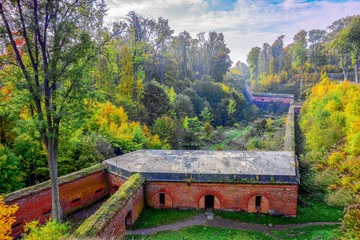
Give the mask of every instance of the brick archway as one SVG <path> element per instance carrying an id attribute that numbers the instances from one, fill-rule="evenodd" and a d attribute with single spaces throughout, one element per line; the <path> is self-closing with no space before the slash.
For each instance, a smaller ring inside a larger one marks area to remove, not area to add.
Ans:
<path id="1" fill-rule="evenodd" d="M 249 213 L 264 213 L 269 214 L 269 211 L 272 207 L 272 199 L 269 195 L 269 194 L 262 192 L 255 192 L 250 194 L 245 198 L 246 208 Z"/>
<path id="2" fill-rule="evenodd" d="M 152 193 L 151 201 L 151 205 L 155 208 L 172 208 L 173 206 L 173 197 L 164 189 L 158 189 Z M 160 198 L 161 198 L 160 194 L 164 194 L 164 200 L 163 198 L 164 203 L 161 203 Z"/>
<path id="3" fill-rule="evenodd" d="M 198 204 L 198 208 L 201 209 L 205 209 L 205 197 L 206 195 L 210 195 L 214 196 L 214 209 L 216 210 L 220 210 L 221 208 L 221 204 L 224 204 L 223 199 L 219 193 L 214 191 L 203 191 L 202 193 L 197 196 L 196 201 Z"/>

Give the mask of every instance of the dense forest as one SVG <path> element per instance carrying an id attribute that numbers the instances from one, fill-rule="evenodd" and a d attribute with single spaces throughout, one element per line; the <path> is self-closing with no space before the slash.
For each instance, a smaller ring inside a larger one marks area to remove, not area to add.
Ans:
<path id="1" fill-rule="evenodd" d="M 0 4 L 0 12 L 2 19 L 0 37 L 2 46 L 0 80 L 0 193 L 6 193 L 50 179 L 50 176 L 64 175 L 89 166 L 115 156 L 144 148 L 158 149 L 269 150 L 282 150 L 285 121 L 284 114 L 260 110 L 246 99 L 243 94 L 245 83 L 257 92 L 287 93 L 294 94 L 296 99 L 305 101 L 301 115 L 300 125 L 304 135 L 305 147 L 300 157 L 305 170 L 301 190 L 303 197 L 324 201 L 331 205 L 346 206 L 360 201 L 359 163 L 360 147 L 360 93 L 358 75 L 360 60 L 360 16 L 351 16 L 337 20 L 325 30 L 300 31 L 293 38 L 293 43 L 284 46 L 284 35 L 279 36 L 272 45 L 264 43 L 262 47 L 253 47 L 247 57 L 247 64 L 240 62 L 233 64 L 229 56 L 230 51 L 225 42 L 225 35 L 215 32 L 201 32 L 192 37 L 186 30 L 175 35 L 166 18 L 151 19 L 130 11 L 123 19 L 110 24 L 105 22 L 106 6 L 100 3 L 88 4 L 81 2 L 74 8 L 65 1 L 59 1 L 52 6 L 42 5 L 36 6 L 40 15 L 34 16 L 32 11 L 35 6 L 17 4 L 10 2 Z M 33 19 L 46 19 L 41 24 Z M 63 16 L 58 19 L 51 16 Z"/>
<path id="2" fill-rule="evenodd" d="M 322 74 L 326 72 L 328 76 L 331 80 L 345 80 L 359 82 L 358 71 L 360 65 L 359 54 L 359 42 L 358 31 L 359 20 L 357 16 L 349 16 L 333 22 L 327 29 L 315 29 L 308 31 L 302 30 L 293 36 L 293 42 L 284 47 L 284 35 L 279 36 L 272 44 L 264 43 L 262 48 L 258 47 L 252 48 L 247 57 L 247 62 L 250 69 L 250 74 L 243 63 L 237 63 L 238 71 L 244 76 L 250 76 L 252 88 L 260 92 L 290 93 L 303 100 L 311 91 L 311 87 L 318 83 Z"/>

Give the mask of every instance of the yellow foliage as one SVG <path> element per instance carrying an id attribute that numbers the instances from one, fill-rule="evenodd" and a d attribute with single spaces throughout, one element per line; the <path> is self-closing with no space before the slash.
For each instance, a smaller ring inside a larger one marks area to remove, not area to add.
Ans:
<path id="1" fill-rule="evenodd" d="M 132 99 L 134 92 L 134 82 L 133 61 L 130 53 L 127 46 L 125 45 L 124 45 L 120 53 L 122 57 L 120 61 L 120 63 L 122 71 L 120 75 L 121 75 L 121 79 L 119 84 L 117 87 L 117 89 L 121 96 L 122 96 L 128 99 Z M 144 86 L 143 84 L 143 80 L 139 75 L 137 72 L 135 75 L 135 80 L 136 82 L 135 87 L 135 91 L 136 95 L 139 95 L 140 91 L 142 90 Z"/>
<path id="2" fill-rule="evenodd" d="M 360 177 L 360 86 L 347 81 L 340 83 L 333 82 L 324 75 L 322 81 L 313 87 L 311 95 L 302 107 L 302 116 L 300 124 L 306 138 L 306 143 L 311 159 L 315 164 L 315 168 L 325 170 L 331 168 L 340 174 L 339 176 L 331 180 L 328 185 L 328 189 L 339 191 L 346 189 L 352 193 L 352 202 L 346 202 L 349 204 L 356 202 L 356 194 L 358 194 L 360 189 L 360 184 L 358 180 Z"/>
<path id="3" fill-rule="evenodd" d="M 121 149 L 124 153 L 127 152 L 132 151 L 143 148 L 160 148 L 160 141 L 158 137 L 152 136 L 149 130 L 146 125 L 143 126 L 138 122 L 129 121 L 127 115 L 122 107 L 117 107 L 109 102 L 104 103 L 97 103 L 93 104 L 93 109 L 95 113 L 92 118 L 89 122 L 91 128 L 108 137 L 114 146 Z"/>
<path id="4" fill-rule="evenodd" d="M 7 206 L 3 201 L 3 198 L 0 194 L 0 239 L 5 240 L 12 240 L 12 237 L 10 237 L 11 231 L 12 233 L 11 226 L 16 220 L 14 215 L 17 210 L 18 210 L 18 206 L 16 205 Z"/>
<path id="5" fill-rule="evenodd" d="M 230 91 L 229 87 L 222 83 L 215 83 L 216 85 L 221 86 L 222 90 L 227 93 L 231 92 Z"/>

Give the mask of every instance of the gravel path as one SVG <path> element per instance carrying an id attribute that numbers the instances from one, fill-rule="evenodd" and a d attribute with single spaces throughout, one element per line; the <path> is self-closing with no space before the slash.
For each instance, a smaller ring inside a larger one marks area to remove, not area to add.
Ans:
<path id="1" fill-rule="evenodd" d="M 237 220 L 225 219 L 218 216 L 214 216 L 213 220 L 208 220 L 205 214 L 198 214 L 191 218 L 182 222 L 150 228 L 139 229 L 133 230 L 127 230 L 125 234 L 138 235 L 150 235 L 157 232 L 169 230 L 175 231 L 179 230 L 183 228 L 197 225 L 213 227 L 222 228 L 241 230 L 249 230 L 262 232 L 271 236 L 277 239 L 279 239 L 270 232 L 272 231 L 283 231 L 287 229 L 293 228 L 297 228 L 316 225 L 329 225 L 342 224 L 339 222 L 323 222 L 301 223 L 297 224 L 277 225 L 269 226 L 260 224 L 244 223 L 238 222 Z"/>

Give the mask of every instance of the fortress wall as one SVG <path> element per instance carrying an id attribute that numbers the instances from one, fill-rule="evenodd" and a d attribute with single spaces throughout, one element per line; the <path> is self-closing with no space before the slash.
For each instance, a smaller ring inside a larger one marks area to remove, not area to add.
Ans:
<path id="1" fill-rule="evenodd" d="M 145 186 L 145 200 L 147 205 L 157 208 L 199 209 L 205 208 L 205 195 L 214 195 L 214 208 L 219 210 L 236 211 L 245 211 L 253 213 L 259 212 L 277 215 L 296 216 L 298 185 L 276 184 L 253 184 L 249 183 L 245 184 L 233 183 L 186 183 L 164 182 L 151 182 Z M 261 208 L 256 208 L 256 196 L 261 196 Z M 165 203 L 160 205 L 160 193 L 164 193 L 165 197 Z"/>
<path id="2" fill-rule="evenodd" d="M 61 177 L 59 177 L 59 190 L 61 206 L 63 215 L 66 215 L 76 210 L 84 207 L 93 203 L 107 195 L 108 193 L 105 165 L 99 164 Z M 52 209 L 51 186 L 49 181 L 13 192 L 4 196 L 5 203 L 9 205 L 18 204 L 19 208 L 15 214 L 16 220 L 12 227 L 12 237 L 16 237 L 22 234 L 24 225 L 29 222 L 37 220 L 42 224 L 46 222 L 50 218 Z"/>
<path id="3" fill-rule="evenodd" d="M 76 230 L 72 237 L 75 239 L 120 239 L 125 235 L 126 227 L 131 227 L 141 212 L 144 206 L 144 182 L 140 174 L 134 174 L 123 184 L 121 186 L 107 201 Z M 112 176 L 112 173 L 108 174 Z"/>

